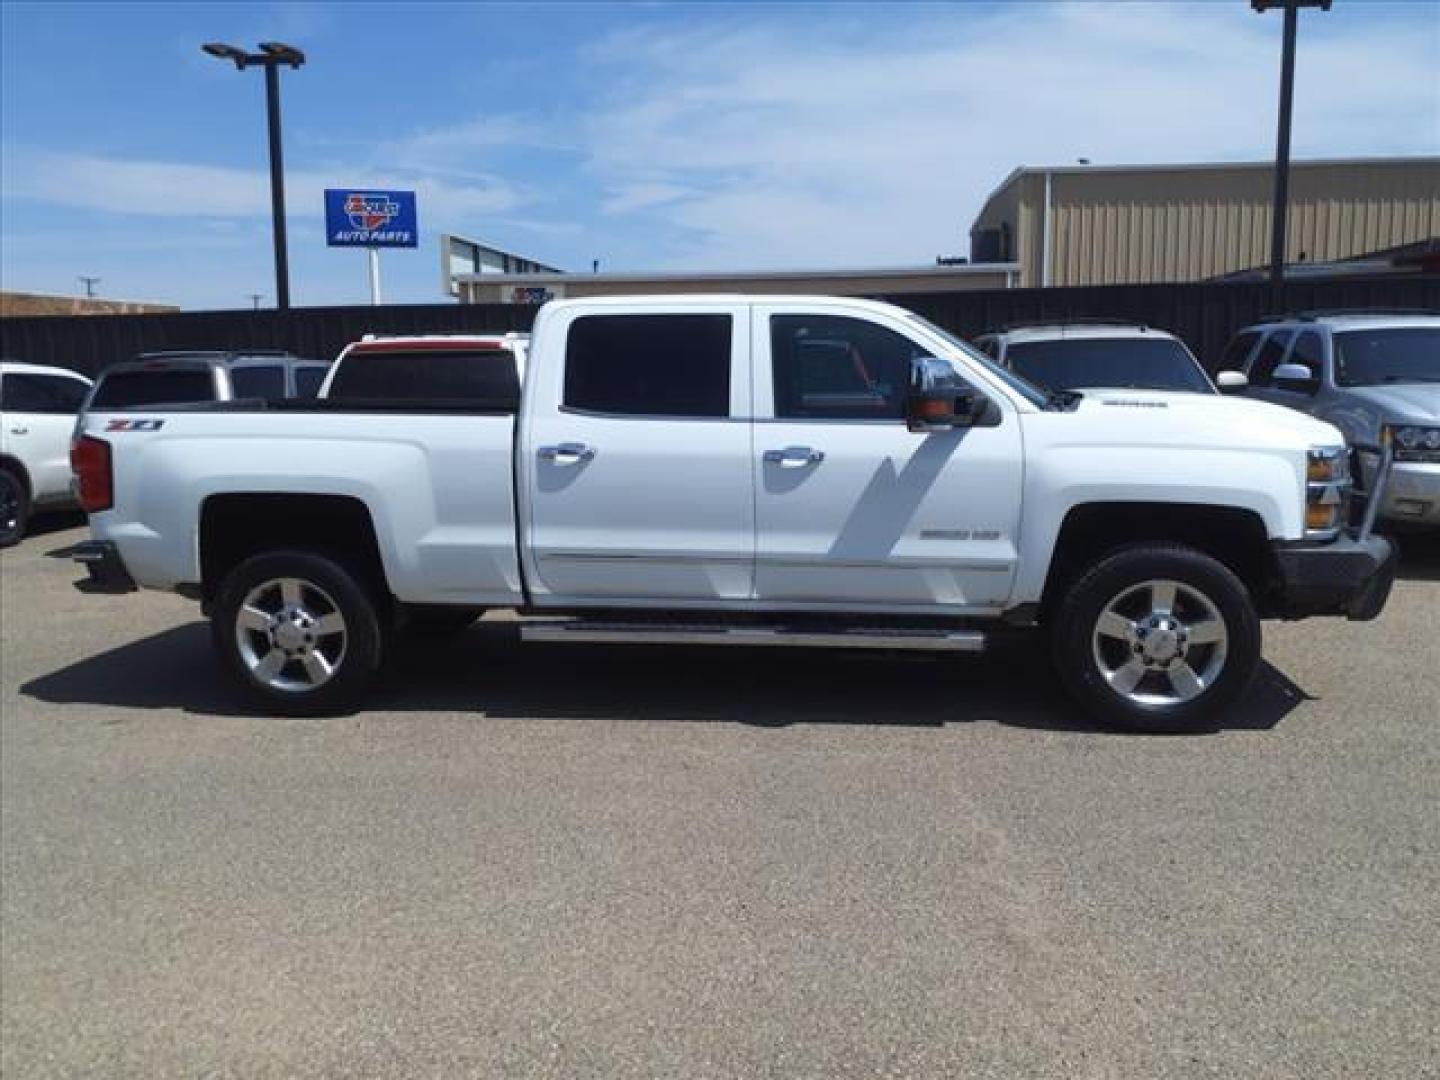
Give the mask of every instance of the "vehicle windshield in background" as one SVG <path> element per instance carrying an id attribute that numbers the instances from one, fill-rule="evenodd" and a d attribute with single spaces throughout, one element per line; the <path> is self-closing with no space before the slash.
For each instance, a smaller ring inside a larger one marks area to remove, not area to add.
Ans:
<path id="1" fill-rule="evenodd" d="M 276 399 L 285 397 L 285 369 L 279 365 L 256 365 L 254 366 L 235 366 L 230 369 L 231 386 L 233 397 L 237 399 L 253 398 Z"/>
<path id="2" fill-rule="evenodd" d="M 519 382 L 514 354 L 506 349 L 478 350 L 377 350 L 354 350 L 344 357 L 327 394 L 327 398 L 402 400 L 471 400 L 488 403 L 518 403 Z"/>
<path id="3" fill-rule="evenodd" d="M 213 376 L 209 369 L 180 369 L 124 370 L 107 375 L 102 375 L 90 408 L 95 409 L 207 401 L 214 400 L 216 395 Z"/>
<path id="4" fill-rule="evenodd" d="M 1411 382 L 1440 382 L 1440 326 L 1432 327 L 1405 327 L 1337 332 L 1334 336 L 1336 381 L 1338 385 L 1353 386 Z"/>
<path id="5" fill-rule="evenodd" d="M 1177 341 L 1165 339 L 1119 338 L 1115 339 L 1072 338 L 1055 340 L 1012 343 L 1005 352 L 1006 363 L 1027 380 L 1056 391 L 1083 388 L 1125 388 L 1182 391 L 1212 394 L 1216 391 L 1196 362 Z"/>

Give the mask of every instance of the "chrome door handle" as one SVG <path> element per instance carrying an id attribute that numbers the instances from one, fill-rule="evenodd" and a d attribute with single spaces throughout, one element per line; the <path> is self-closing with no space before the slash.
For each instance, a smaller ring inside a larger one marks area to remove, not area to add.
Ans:
<path id="1" fill-rule="evenodd" d="M 543 459 L 549 460 L 558 465 L 569 465 L 588 461 L 594 458 L 596 454 L 595 448 L 576 442 L 567 442 L 562 444 L 539 447 L 538 455 Z"/>
<path id="2" fill-rule="evenodd" d="M 11 433 L 17 435 L 23 435 L 28 433 L 28 428 L 23 426 L 17 426 L 10 429 Z"/>
<path id="3" fill-rule="evenodd" d="M 764 451 L 763 459 L 766 463 L 777 464 L 783 468 L 799 468 L 819 463 L 824 460 L 825 454 L 821 451 L 803 446 L 792 446 L 784 448 Z"/>

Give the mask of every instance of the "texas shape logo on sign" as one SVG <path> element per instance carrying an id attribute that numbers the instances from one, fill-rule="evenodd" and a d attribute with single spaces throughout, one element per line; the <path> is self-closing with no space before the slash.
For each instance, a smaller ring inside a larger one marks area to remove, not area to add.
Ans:
<path id="1" fill-rule="evenodd" d="M 350 193 L 346 198 L 345 211 L 351 224 L 357 229 L 372 231 L 383 228 L 399 213 L 399 206 L 385 194 Z"/>

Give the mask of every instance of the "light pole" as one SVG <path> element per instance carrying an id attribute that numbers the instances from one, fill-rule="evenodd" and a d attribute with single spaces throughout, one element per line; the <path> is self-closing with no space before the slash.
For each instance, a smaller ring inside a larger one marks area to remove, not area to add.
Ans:
<path id="1" fill-rule="evenodd" d="M 274 247 L 275 258 L 277 307 L 285 311 L 290 305 L 285 215 L 279 91 L 279 68 L 282 64 L 297 70 L 305 61 L 305 53 L 294 47 L 280 42 L 261 42 L 258 53 L 248 53 L 244 50 L 224 43 L 211 42 L 203 45 L 202 50 L 211 56 L 233 62 L 239 71 L 252 66 L 263 67 L 265 74 Z"/>
<path id="2" fill-rule="evenodd" d="M 1283 303 L 1283 288 L 1287 224 L 1290 151 L 1295 52 L 1299 8 L 1312 7 L 1325 11 L 1330 9 L 1332 0 L 1251 0 L 1252 9 L 1261 14 L 1273 8 L 1283 8 L 1284 18 L 1280 94 L 1272 224 L 1270 280 L 1272 292 L 1272 306 L 1278 309 Z"/>

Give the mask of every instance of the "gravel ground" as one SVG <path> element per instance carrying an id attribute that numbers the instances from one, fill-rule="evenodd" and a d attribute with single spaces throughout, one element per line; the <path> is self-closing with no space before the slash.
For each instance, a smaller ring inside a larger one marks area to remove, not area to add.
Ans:
<path id="1" fill-rule="evenodd" d="M 1073 713 L 1038 660 L 1017 649 L 964 660 L 827 653 L 518 645 L 503 621 L 399 656 L 368 712 L 348 719 L 288 721 L 245 716 L 221 679 L 195 606 L 162 594 L 84 597 L 63 551 L 83 533 L 62 527 L 0 555 L 3 620 L 0 762 L 2 1070 L 6 1077 L 333 1076 L 414 1077 L 1415 1077 L 1440 1075 L 1440 648 L 1440 550 L 1414 545 L 1388 610 L 1377 623 L 1267 624 L 1267 664 L 1253 694 L 1216 736 L 1162 739 L 1097 732 Z"/>

